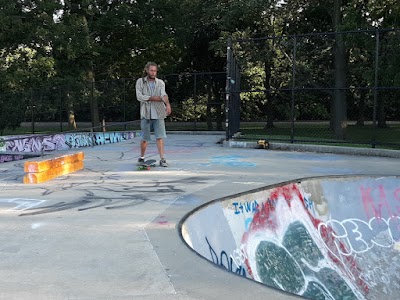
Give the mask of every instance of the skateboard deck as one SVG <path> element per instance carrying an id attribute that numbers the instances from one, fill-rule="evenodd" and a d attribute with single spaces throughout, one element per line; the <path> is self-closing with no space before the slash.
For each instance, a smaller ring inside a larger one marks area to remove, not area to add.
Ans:
<path id="1" fill-rule="evenodd" d="M 156 165 L 156 160 L 152 159 L 150 160 L 148 160 L 140 164 L 138 164 L 137 169 L 140 170 L 149 170 L 152 168 L 150 167 L 155 167 Z"/>

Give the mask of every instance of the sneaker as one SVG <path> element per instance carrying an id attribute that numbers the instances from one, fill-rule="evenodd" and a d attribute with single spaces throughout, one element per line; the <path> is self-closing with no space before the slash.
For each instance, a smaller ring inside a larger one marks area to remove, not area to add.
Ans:
<path id="1" fill-rule="evenodd" d="M 143 165 L 145 161 L 144 158 L 139 157 L 137 163 L 137 165 Z"/>
<path id="2" fill-rule="evenodd" d="M 160 166 L 164 167 L 168 167 L 168 164 L 164 158 L 160 160 Z"/>

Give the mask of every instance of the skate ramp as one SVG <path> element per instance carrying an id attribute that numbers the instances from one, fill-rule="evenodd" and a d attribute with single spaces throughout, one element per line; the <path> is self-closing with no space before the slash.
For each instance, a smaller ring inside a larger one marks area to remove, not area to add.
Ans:
<path id="1" fill-rule="evenodd" d="M 201 256 L 219 266 L 246 278 L 286 292 L 313 299 L 397 299 L 400 292 L 400 212 L 400 177 L 345 176 L 347 177 L 330 177 L 310 178 L 254 190 L 210 202 L 185 216 L 180 225 L 180 232 L 185 243 Z"/>

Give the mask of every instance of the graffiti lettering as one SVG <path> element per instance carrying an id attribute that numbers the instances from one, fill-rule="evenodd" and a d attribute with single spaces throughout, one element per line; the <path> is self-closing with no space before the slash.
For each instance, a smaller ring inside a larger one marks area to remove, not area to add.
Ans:
<path id="1" fill-rule="evenodd" d="M 304 198 L 304 204 L 306 209 L 310 211 L 313 215 L 315 215 L 315 211 L 314 202 L 312 200 L 305 197 Z"/>
<path id="2" fill-rule="evenodd" d="M 327 232 L 322 228 L 332 228 L 331 234 L 335 241 L 336 248 L 332 255 L 337 251 L 342 255 L 347 256 L 351 255 L 354 253 L 363 253 L 375 246 L 386 248 L 393 246 L 393 244 L 399 241 L 400 230 L 400 217 L 394 216 L 386 220 L 384 219 L 373 218 L 368 222 L 357 219 L 348 219 L 340 222 L 336 220 L 330 220 L 325 223 L 319 223 L 318 230 L 322 238 L 322 232 Z M 328 250 L 332 251 L 329 246 L 325 243 Z M 347 244 L 347 248 L 342 246 Z"/>
<path id="3" fill-rule="evenodd" d="M 89 147 L 93 145 L 93 138 L 90 133 L 69 133 L 71 134 L 66 134 L 65 139 L 65 143 L 71 148 Z"/>
<path id="4" fill-rule="evenodd" d="M 378 285 L 378 282 L 381 282 L 385 284 L 390 284 L 390 280 L 388 276 L 386 276 L 382 269 L 378 267 L 374 267 L 360 274 L 360 277 L 367 282 L 370 287 Z"/>
<path id="5" fill-rule="evenodd" d="M 234 270 L 233 262 L 234 263 L 232 256 L 228 256 L 228 254 L 224 251 L 220 251 L 222 252 L 218 255 L 210 244 L 206 236 L 206 241 L 209 247 L 210 254 L 212 262 L 228 270 L 244 277 L 246 277 L 246 272 L 245 268 L 241 266 L 236 266 L 238 267 Z"/>
<path id="6" fill-rule="evenodd" d="M 2 163 L 6 162 L 22 160 L 24 157 L 21 155 L 0 155 L 0 163 Z"/>
<path id="7" fill-rule="evenodd" d="M 121 133 L 115 132 L 106 132 L 104 133 L 99 133 L 95 135 L 95 139 L 96 145 L 100 145 L 114 143 L 121 142 L 123 139 Z"/>
<path id="8" fill-rule="evenodd" d="M 245 251 L 245 246 L 243 245 L 241 245 L 239 249 L 234 250 L 232 256 L 231 254 L 231 259 L 232 257 L 233 261 L 238 267 L 244 264 L 247 258 L 247 255 Z"/>
<path id="9" fill-rule="evenodd" d="M 7 141 L 3 142 L 4 146 L 0 145 L 1 151 L 28 152 L 37 152 L 59 150 L 65 150 L 69 148 L 74 148 L 87 147 L 95 145 L 101 145 L 120 142 L 124 140 L 128 140 L 142 135 L 141 131 L 131 131 L 127 132 L 121 132 L 79 133 L 71 133 L 42 136 L 25 137 L 15 136 L 14 139 L 10 136 Z"/>
<path id="10" fill-rule="evenodd" d="M 366 188 L 362 186 L 360 187 L 361 191 L 361 195 L 365 211 L 368 219 L 371 219 L 372 217 L 381 218 L 383 217 L 383 209 L 385 208 L 388 216 L 392 216 L 393 214 L 391 210 L 390 206 L 387 200 L 386 193 L 384 188 L 382 184 L 378 186 L 379 199 L 379 203 L 374 203 L 374 198 L 372 194 L 373 192 L 372 188 Z M 396 191 L 395 194 L 396 196 Z"/>
<path id="11" fill-rule="evenodd" d="M 158 201 L 166 203 L 165 194 L 174 195 L 180 195 L 185 191 L 178 187 L 181 185 L 194 184 L 198 184 L 202 183 L 202 177 L 191 177 L 186 179 L 175 181 L 159 181 L 137 184 L 134 182 L 128 182 L 126 184 L 113 184 L 113 189 L 107 186 L 103 187 L 100 186 L 96 188 L 96 192 L 78 188 L 73 185 L 69 188 L 73 188 L 75 193 L 83 192 L 85 195 L 79 198 L 75 198 L 71 201 L 64 201 L 48 205 L 30 209 L 19 216 L 29 216 L 46 214 L 75 209 L 78 211 L 84 211 L 102 208 L 107 210 L 124 209 L 130 207 L 134 207 L 146 203 L 154 201 Z M 120 178 L 116 175 L 111 175 L 108 177 L 102 177 L 102 179 L 115 180 Z M 121 194 L 117 197 L 111 197 L 106 194 L 111 191 Z M 152 196 L 156 191 L 159 196 L 159 200 L 152 199 Z M 48 196 L 57 190 L 46 191 L 46 196 Z"/>
<path id="12" fill-rule="evenodd" d="M 234 206 L 235 212 L 236 215 L 247 212 L 248 213 L 250 212 L 255 213 L 258 209 L 258 205 L 259 205 L 255 199 L 254 201 L 250 202 L 240 203 L 242 202 L 233 202 L 232 205 Z"/>
<path id="13" fill-rule="evenodd" d="M 4 146 L 6 146 L 3 138 L 0 138 L 0 151 L 5 151 L 6 149 L 6 147 Z"/>
<path id="14" fill-rule="evenodd" d="M 364 256 L 359 256 L 358 260 L 361 264 L 367 266 L 360 274 L 360 278 L 366 282 L 370 288 L 374 288 L 380 290 L 382 294 L 389 295 L 393 295 L 400 287 L 400 276 L 398 273 L 392 274 L 388 273 L 388 266 L 394 263 L 397 264 L 397 259 L 392 260 L 388 257 L 379 257 L 380 264 L 377 264 Z M 391 297 L 386 299 L 393 299 Z"/>
<path id="15" fill-rule="evenodd" d="M 33 152 L 50 151 L 62 149 L 63 145 L 65 144 L 65 140 L 64 135 L 60 134 L 55 135 L 47 136 L 41 136 L 25 138 L 10 140 L 6 142 L 6 151 L 23 152 Z"/>
<path id="16" fill-rule="evenodd" d="M 22 139 L 11 141 L 9 143 L 12 148 L 7 150 L 22 152 L 40 152 L 42 149 L 41 144 L 38 138 L 24 138 L 26 139 Z"/>
<path id="17" fill-rule="evenodd" d="M 400 188 L 399 188 L 395 190 L 394 193 L 394 198 L 395 200 L 400 202 Z M 400 206 L 397 206 L 396 204 L 396 210 L 399 215 L 400 213 Z"/>

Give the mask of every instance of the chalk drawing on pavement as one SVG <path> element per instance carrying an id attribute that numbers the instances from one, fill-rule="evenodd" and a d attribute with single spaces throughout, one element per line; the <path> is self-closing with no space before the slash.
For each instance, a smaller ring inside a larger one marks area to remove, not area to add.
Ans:
<path id="1" fill-rule="evenodd" d="M 202 166 L 220 165 L 228 167 L 256 167 L 255 163 L 243 161 L 243 159 L 247 159 L 246 158 L 245 156 L 235 155 L 231 155 L 229 156 L 215 156 L 211 158 L 211 162 L 209 163 L 199 164 Z"/>
<path id="2" fill-rule="evenodd" d="M 6 205 L 7 207 L 11 206 L 12 207 L 7 210 L 21 211 L 28 210 L 26 209 L 31 209 L 41 204 L 47 200 L 30 199 L 24 198 L 0 198 L 0 207 L 2 203 Z"/>

